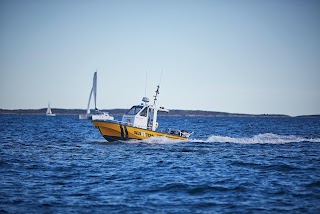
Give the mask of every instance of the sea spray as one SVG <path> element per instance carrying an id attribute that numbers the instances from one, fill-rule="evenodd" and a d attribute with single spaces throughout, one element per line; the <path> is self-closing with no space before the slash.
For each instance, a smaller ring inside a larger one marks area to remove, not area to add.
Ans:
<path id="1" fill-rule="evenodd" d="M 228 142 L 229 143 L 250 144 L 282 144 L 286 143 L 303 142 L 320 142 L 320 138 L 306 138 L 298 136 L 292 135 L 287 135 L 289 136 L 283 135 L 279 135 L 271 133 L 266 133 L 262 134 L 259 134 L 252 137 L 240 137 L 240 138 L 225 136 L 221 136 L 213 135 L 208 138 L 205 142 L 217 142 L 224 143 Z"/>
<path id="2" fill-rule="evenodd" d="M 287 143 L 306 142 L 313 142 L 315 143 L 320 142 L 320 138 L 307 138 L 299 136 L 291 135 L 281 135 L 270 133 L 263 133 L 265 134 L 260 134 L 249 137 L 235 137 L 216 135 L 212 135 L 205 139 L 193 139 L 191 138 L 187 140 L 175 140 L 164 137 L 152 137 L 148 139 L 140 140 L 130 140 L 126 143 L 135 143 L 156 144 L 172 144 L 192 142 L 195 143 L 226 143 L 249 144 L 283 144 Z"/>

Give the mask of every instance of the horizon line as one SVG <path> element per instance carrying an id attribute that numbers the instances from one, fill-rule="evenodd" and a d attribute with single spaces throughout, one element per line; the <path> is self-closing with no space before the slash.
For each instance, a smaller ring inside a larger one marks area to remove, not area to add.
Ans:
<path id="1" fill-rule="evenodd" d="M 265 116 L 286 116 L 290 117 L 309 116 L 320 116 L 320 113 L 316 114 L 301 114 L 293 116 L 288 114 L 278 113 L 238 113 L 222 111 L 204 110 L 184 109 L 169 109 L 167 110 L 174 111 L 186 111 L 199 112 L 216 113 L 220 114 L 237 115 Z M 43 110 L 47 109 L 47 107 L 42 107 L 44 108 L 28 108 L 10 109 L 0 108 L 0 111 L 32 111 Z M 57 110 L 71 110 L 69 111 L 75 110 L 86 111 L 86 109 L 80 108 L 51 108 L 52 110 L 56 109 Z M 130 108 L 111 108 L 109 109 L 99 109 L 97 110 L 105 111 L 122 110 L 126 110 Z M 93 108 L 89 110 L 94 110 L 94 108 Z"/>

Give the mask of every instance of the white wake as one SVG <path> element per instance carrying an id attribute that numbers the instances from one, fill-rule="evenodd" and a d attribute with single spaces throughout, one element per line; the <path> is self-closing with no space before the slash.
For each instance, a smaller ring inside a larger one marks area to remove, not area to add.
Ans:
<path id="1" fill-rule="evenodd" d="M 216 135 L 212 135 L 205 139 L 193 139 L 191 138 L 186 141 L 182 140 L 177 140 L 169 139 L 165 137 L 156 138 L 152 137 L 141 141 L 137 140 L 130 140 L 129 143 L 136 143 L 159 144 L 168 144 L 185 143 L 189 142 L 200 143 L 227 143 L 250 144 L 283 144 L 287 143 L 306 142 L 313 142 L 318 143 L 320 142 L 320 138 L 307 138 L 294 135 L 279 135 L 271 133 L 265 133 L 263 134 L 259 134 L 252 137 L 233 137 Z"/>
<path id="2" fill-rule="evenodd" d="M 263 134 L 259 134 L 252 137 L 243 137 L 237 138 L 225 136 L 221 136 L 213 135 L 208 138 L 205 142 L 216 142 L 225 143 L 229 142 L 229 143 L 250 144 L 282 144 L 286 143 L 303 142 L 320 142 L 320 138 L 306 138 L 298 136 L 292 135 L 279 135 L 271 133 L 265 133 Z"/>

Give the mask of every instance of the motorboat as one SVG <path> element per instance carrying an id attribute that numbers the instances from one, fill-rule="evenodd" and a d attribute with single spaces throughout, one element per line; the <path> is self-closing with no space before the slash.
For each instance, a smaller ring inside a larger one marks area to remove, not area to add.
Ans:
<path id="1" fill-rule="evenodd" d="M 157 108 L 156 105 L 157 97 L 159 93 L 159 86 L 158 84 L 154 99 L 154 103 L 150 106 L 148 97 L 143 97 L 141 104 L 132 106 L 122 117 L 122 121 L 112 120 L 94 120 L 93 125 L 98 128 L 101 134 L 106 140 L 110 142 L 115 141 L 121 141 L 133 139 L 141 140 L 153 137 L 165 137 L 171 139 L 183 140 L 187 140 L 191 133 L 185 130 L 172 129 L 168 129 L 165 131 L 157 131 L 159 124 L 157 121 L 158 112 L 170 112 L 163 107 Z"/>

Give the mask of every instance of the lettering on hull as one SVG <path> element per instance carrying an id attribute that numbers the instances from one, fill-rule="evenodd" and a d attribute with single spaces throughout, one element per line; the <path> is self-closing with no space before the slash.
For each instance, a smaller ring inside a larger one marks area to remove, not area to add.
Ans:
<path id="1" fill-rule="evenodd" d="M 134 134 L 137 135 L 144 137 L 152 137 L 155 135 L 147 133 L 138 131 L 134 131 Z"/>

